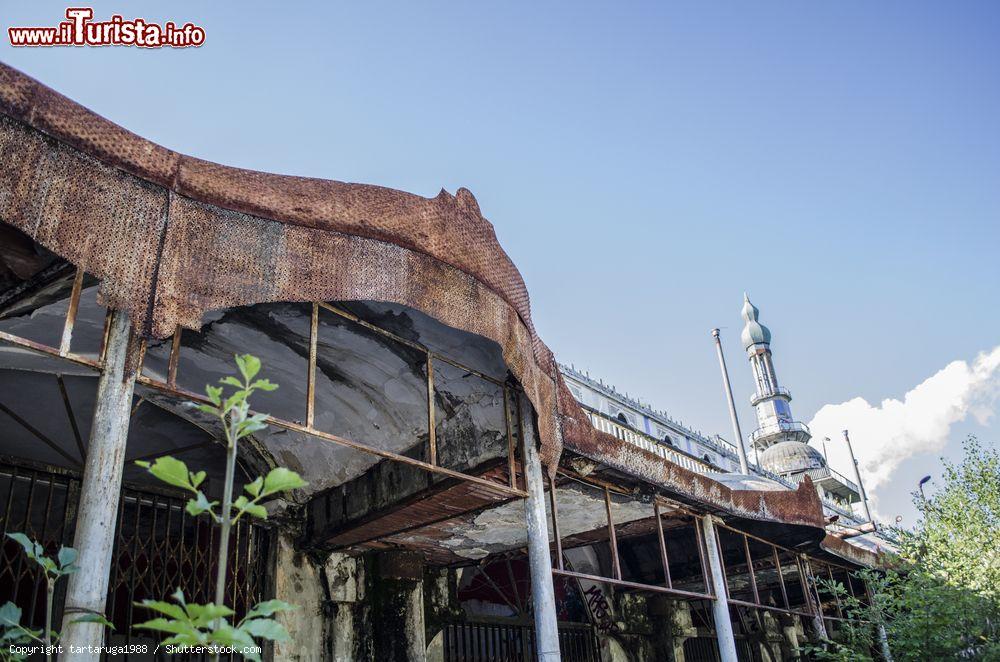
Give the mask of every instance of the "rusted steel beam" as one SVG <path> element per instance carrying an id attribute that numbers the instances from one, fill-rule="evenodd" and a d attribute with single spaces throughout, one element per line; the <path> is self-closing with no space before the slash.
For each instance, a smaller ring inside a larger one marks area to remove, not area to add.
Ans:
<path id="1" fill-rule="evenodd" d="M 176 386 L 177 380 L 177 374 L 179 362 L 183 329 L 178 325 L 175 329 L 172 339 L 170 352 L 168 361 L 167 384 L 172 387 Z"/>
<path id="2" fill-rule="evenodd" d="M 318 304 L 313 303 L 311 312 L 307 382 L 307 408 L 306 425 L 311 428 L 314 426 L 315 414 L 315 388 L 317 356 L 319 309 Z"/>
<path id="3" fill-rule="evenodd" d="M 64 356 L 69 353 L 72 339 L 73 330 L 78 311 L 79 304 L 84 276 L 84 272 L 82 268 L 77 268 L 72 287 L 71 294 L 62 333 L 59 351 L 60 355 Z"/>
<path id="4" fill-rule="evenodd" d="M 783 600 L 786 610 L 790 609 L 790 605 L 781 567 L 780 560 L 777 549 L 777 547 L 772 544 L 773 559 L 779 580 L 779 583 Z"/>
<path id="5" fill-rule="evenodd" d="M 554 480 L 550 474 L 548 479 L 549 485 L 549 492 L 551 515 L 553 529 L 553 533 L 556 549 L 556 567 L 560 570 L 564 570 L 564 566 L 561 535 L 558 520 L 558 515 L 556 485 Z"/>
<path id="6" fill-rule="evenodd" d="M 73 465 L 78 467 L 82 466 L 80 461 L 73 457 L 62 449 L 59 445 L 19 415 L 0 401 L 0 410 L 12 419 L 27 431 Z"/>
<path id="7" fill-rule="evenodd" d="M 430 464 L 437 466 L 436 421 L 433 360 L 432 356 L 429 352 L 426 357 L 427 387 L 428 431 L 429 455 Z"/>
<path id="8" fill-rule="evenodd" d="M 101 345 L 98 358 L 98 362 L 102 367 L 104 364 L 106 359 L 108 348 L 109 338 L 111 330 L 111 322 L 112 310 L 106 310 Z"/>
<path id="9" fill-rule="evenodd" d="M 380 449 L 286 420 L 269 416 L 265 419 L 268 424 L 307 435 L 320 440 L 352 448 L 356 450 L 421 468 L 427 471 L 475 483 L 488 488 L 501 495 L 524 498 L 528 495 L 525 491 L 513 489 L 504 484 L 491 481 L 440 466 L 435 466 L 423 461 Z M 211 404 L 205 396 L 180 388 L 170 388 L 165 383 L 141 374 L 135 379 L 138 383 L 157 390 L 169 396 L 205 404 Z"/>
<path id="10" fill-rule="evenodd" d="M 67 415 L 82 462 L 85 460 L 86 452 L 82 438 L 68 394 L 63 376 L 57 374 L 57 382 Z"/>
<path id="11" fill-rule="evenodd" d="M 449 357 L 433 352 L 429 348 L 422 344 L 398 335 L 364 320 L 349 312 L 326 302 L 318 302 L 316 305 L 334 314 L 340 316 L 383 336 L 388 337 L 400 343 L 430 355 L 439 360 L 494 384 L 498 386 L 504 386 L 504 382 L 461 363 Z"/>
<path id="12" fill-rule="evenodd" d="M 715 596 L 709 593 L 701 593 L 686 591 L 679 589 L 668 588 L 656 585 L 640 583 L 565 570 L 553 569 L 551 574 L 555 575 L 587 580 L 591 581 L 611 584 L 628 588 L 673 595 L 686 598 L 705 599 L 711 599 Z"/>
<path id="13" fill-rule="evenodd" d="M 757 604 L 750 602 L 730 598 L 728 601 L 730 604 L 767 610 L 791 615 L 795 615 L 810 618 L 813 616 L 811 613 L 799 611 L 763 604 Z"/>
<path id="14" fill-rule="evenodd" d="M 6 342 L 23 348 L 57 358 L 62 358 L 76 364 L 99 370 L 101 369 L 101 362 L 93 360 L 71 352 L 64 355 L 60 354 L 59 349 L 18 336 L 6 332 L 0 331 L 0 341 Z"/>
<path id="15" fill-rule="evenodd" d="M 760 599 L 752 560 L 749 549 L 748 540 L 747 535 L 742 535 L 742 538 L 748 572 L 755 604 L 760 604 Z"/>
<path id="16" fill-rule="evenodd" d="M 513 428 L 510 403 L 511 393 L 506 384 L 503 389 L 504 411 L 508 451 L 508 462 L 509 484 L 512 489 L 517 489 L 515 458 L 515 443 L 513 435 Z"/>
<path id="17" fill-rule="evenodd" d="M 717 589 L 710 580 L 707 567 L 705 553 L 705 544 L 702 536 L 701 527 L 697 518 L 693 522 L 695 533 L 703 581 L 706 587 L 706 591 L 713 594 L 717 594 Z"/>
<path id="18" fill-rule="evenodd" d="M 658 540 L 662 565 L 664 573 L 665 583 L 667 588 L 672 588 L 672 581 L 669 568 L 669 563 L 664 534 L 662 519 L 658 500 L 654 499 L 653 503 L 654 509 L 654 515 L 656 520 Z"/>
<path id="19" fill-rule="evenodd" d="M 609 542 L 611 548 L 614 577 L 617 580 L 622 580 L 616 533 L 611 508 L 610 491 L 606 486 L 604 491 L 605 497 L 605 504 Z"/>

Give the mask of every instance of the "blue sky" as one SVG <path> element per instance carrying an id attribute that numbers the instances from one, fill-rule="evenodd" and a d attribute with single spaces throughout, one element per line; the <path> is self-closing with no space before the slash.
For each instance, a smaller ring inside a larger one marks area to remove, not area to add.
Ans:
<path id="1" fill-rule="evenodd" d="M 746 403 L 752 387 L 738 338 L 742 292 L 748 290 L 774 334 L 775 363 L 799 419 L 809 422 L 821 407 L 861 397 L 873 404 L 903 395 L 955 360 L 969 361 L 1000 344 L 1000 259 L 1000 5 L 988 2 L 695 3 L 193 2 L 96 2 L 95 15 L 197 22 L 208 34 L 204 47 L 180 51 L 115 48 L 14 49 L 1 39 L 0 58 L 144 137 L 192 155 L 248 168 L 385 185 L 427 195 L 469 187 L 529 285 L 539 332 L 561 360 L 577 364 L 705 431 L 731 436 L 709 330 L 721 326 L 739 403 Z M 880 514 L 910 516 L 907 492 L 971 431 L 995 443 L 997 427 L 964 416 L 949 426 L 936 449 L 908 457 L 877 490 Z M 4 0 L 0 25 L 52 25 L 62 18 L 65 2 Z M 753 427 L 748 404 L 740 410 L 745 431 Z M 867 440 L 853 439 L 863 460 Z M 987 396 L 1000 377 L 988 375 Z"/>

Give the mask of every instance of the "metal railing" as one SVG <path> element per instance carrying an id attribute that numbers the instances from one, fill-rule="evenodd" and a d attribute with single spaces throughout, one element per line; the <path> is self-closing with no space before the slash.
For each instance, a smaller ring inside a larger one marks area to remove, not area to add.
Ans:
<path id="1" fill-rule="evenodd" d="M 789 390 L 783 387 L 780 387 L 772 389 L 764 393 L 756 392 L 751 394 L 750 399 L 751 406 L 755 406 L 764 399 L 776 395 L 781 395 L 791 399 L 791 394 Z"/>
<path id="2" fill-rule="evenodd" d="M 852 481 L 838 472 L 827 466 L 820 469 L 814 469 L 807 472 L 813 480 L 815 482 L 826 478 L 830 478 L 840 483 L 860 496 L 858 486 Z"/>
<path id="3" fill-rule="evenodd" d="M 644 434 L 589 409 L 585 409 L 592 425 L 598 430 L 612 435 L 621 440 L 642 448 L 696 473 L 705 474 L 722 471 L 723 469 L 685 452 L 667 445 L 651 436 Z"/>
<path id="4" fill-rule="evenodd" d="M 750 436 L 751 443 L 763 437 L 773 434 L 783 432 L 802 432 L 806 434 L 811 434 L 807 425 L 797 422 L 784 422 L 780 423 L 772 423 L 761 427 L 754 431 Z"/>
<path id="5" fill-rule="evenodd" d="M 593 426 L 600 431 L 610 434 L 621 440 L 649 451 L 665 459 L 696 473 L 704 475 L 726 471 L 725 469 L 709 463 L 686 452 L 669 446 L 649 435 L 644 434 L 589 408 L 584 406 L 584 410 Z M 797 482 L 753 464 L 750 469 L 752 473 L 780 484 L 791 490 L 797 489 Z M 842 516 L 856 520 L 857 516 L 848 508 L 820 495 L 823 506 Z M 830 473 L 850 486 L 855 484 L 831 469 Z M 794 424 L 804 429 L 809 430 L 804 424 Z"/>

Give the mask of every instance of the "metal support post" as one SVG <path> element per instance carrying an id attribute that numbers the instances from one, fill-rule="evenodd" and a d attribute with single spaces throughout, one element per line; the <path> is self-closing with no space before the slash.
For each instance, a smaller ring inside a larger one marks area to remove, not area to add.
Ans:
<path id="1" fill-rule="evenodd" d="M 81 487 L 74 544 L 79 554 L 77 564 L 80 570 L 70 576 L 66 595 L 61 642 L 64 648 L 63 660 L 96 660 L 100 658 L 99 649 L 104 639 L 104 626 L 98 623 L 77 623 L 78 618 L 90 614 L 104 615 L 119 504 L 135 377 L 140 363 L 140 341 L 132 335 L 128 313 L 114 310 L 111 317 L 103 370 L 98 385 L 97 396 Z"/>
<path id="2" fill-rule="evenodd" d="M 541 463 L 535 443 L 526 433 L 522 439 L 522 454 L 528 495 L 525 501 L 525 516 L 527 528 L 528 554 L 531 582 L 537 655 L 540 662 L 558 662 L 560 658 L 557 617 L 556 612 L 545 504 L 544 483 Z"/>
<path id="3" fill-rule="evenodd" d="M 725 391 L 727 397 L 729 410 L 735 438 L 734 440 L 738 452 L 740 464 L 740 472 L 745 475 L 749 474 L 748 462 L 743 439 L 734 402 L 731 385 L 725 361 L 720 338 L 720 330 L 717 328 L 712 330 L 712 335 L 715 340 L 716 347 L 723 379 Z"/>
<path id="4" fill-rule="evenodd" d="M 734 636 L 734 632 L 728 602 L 728 593 L 714 525 L 711 515 L 706 515 L 701 518 L 708 562 L 710 568 L 715 597 L 712 602 L 714 620 L 721 662 L 737 662 L 737 655 Z"/>
<path id="5" fill-rule="evenodd" d="M 854 454 L 853 449 L 848 432 L 848 430 L 843 430 L 843 435 L 846 442 L 854 470 L 855 478 L 857 482 L 866 519 L 869 522 L 874 523 L 870 510 L 866 493 L 860 474 L 858 462 Z"/>

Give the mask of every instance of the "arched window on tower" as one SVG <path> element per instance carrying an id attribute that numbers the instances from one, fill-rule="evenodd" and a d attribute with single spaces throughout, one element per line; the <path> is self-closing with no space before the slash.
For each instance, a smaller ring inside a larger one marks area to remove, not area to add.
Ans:
<path id="1" fill-rule="evenodd" d="M 630 424 L 630 422 L 628 418 L 624 412 L 619 412 L 616 418 L 622 423 L 626 424 L 626 425 Z"/>
<path id="2" fill-rule="evenodd" d="M 664 435 L 662 442 L 670 446 L 674 446 L 674 440 L 668 435 Z"/>

